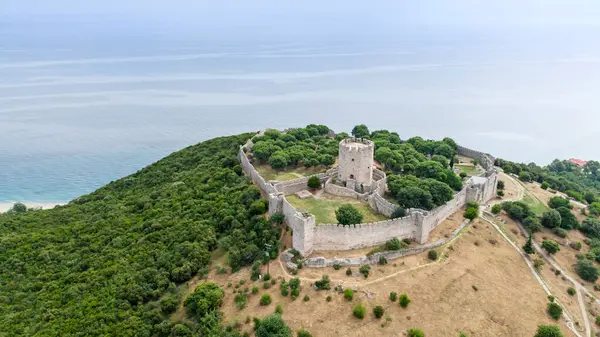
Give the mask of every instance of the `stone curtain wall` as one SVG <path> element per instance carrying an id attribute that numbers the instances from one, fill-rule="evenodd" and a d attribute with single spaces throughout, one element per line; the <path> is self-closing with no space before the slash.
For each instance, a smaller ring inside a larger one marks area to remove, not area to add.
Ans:
<path id="1" fill-rule="evenodd" d="M 297 193 L 297 192 L 308 189 L 307 183 L 310 177 L 306 177 L 288 181 L 280 182 L 275 184 L 274 186 L 276 190 L 285 194 L 286 195 Z M 322 184 L 327 180 L 329 176 L 325 173 L 315 174 L 320 180 Z"/>
<path id="2" fill-rule="evenodd" d="M 313 250 L 348 250 L 374 246 L 382 244 L 394 237 L 401 239 L 406 238 L 415 238 L 419 230 L 414 217 L 412 214 L 403 218 L 392 219 L 373 223 L 361 224 L 355 226 L 344 226 L 336 224 L 319 224 L 315 229 L 313 245 Z"/>
<path id="3" fill-rule="evenodd" d="M 488 171 L 492 169 L 494 164 L 494 159 L 491 155 L 478 151 L 467 148 L 466 147 L 458 146 L 457 151 L 459 155 L 461 155 L 479 160 L 482 166 Z"/>
<path id="4" fill-rule="evenodd" d="M 238 153 L 238 158 L 243 169 L 253 182 L 257 184 L 262 191 L 267 194 L 274 193 L 276 192 L 274 186 L 264 180 L 262 176 L 258 172 L 250 162 L 247 157 L 243 150 L 243 147 L 241 147 Z"/>
<path id="5" fill-rule="evenodd" d="M 423 222 L 421 228 L 420 237 L 416 239 L 419 242 L 427 242 L 430 232 L 451 215 L 464 207 L 467 201 L 467 190 L 470 186 L 466 185 L 459 193 L 455 194 L 454 198 L 445 204 L 434 209 L 424 214 Z"/>
<path id="6" fill-rule="evenodd" d="M 381 188 L 377 189 L 369 198 L 369 204 L 371 208 L 375 210 L 379 213 L 384 215 L 390 217 L 398 206 L 388 201 L 380 195 Z"/>
<path id="7" fill-rule="evenodd" d="M 488 201 L 496 196 L 497 189 L 498 173 L 494 167 L 494 163 L 495 159 L 490 155 L 485 153 L 460 146 L 458 146 L 458 154 L 477 159 L 479 160 L 481 164 L 486 170 L 485 176 L 488 180 L 486 182 L 482 187 L 481 196 L 483 203 Z"/>

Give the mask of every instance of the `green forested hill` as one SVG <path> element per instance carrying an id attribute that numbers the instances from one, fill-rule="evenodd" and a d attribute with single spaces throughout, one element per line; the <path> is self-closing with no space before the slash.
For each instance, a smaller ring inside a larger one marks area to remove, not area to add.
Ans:
<path id="1" fill-rule="evenodd" d="M 80 197 L 67 205 L 50 210 L 11 212 L 0 216 L 0 336 L 156 336 L 196 334 L 206 335 L 202 329 L 214 329 L 218 321 L 174 325 L 166 319 L 178 301 L 176 287 L 207 267 L 211 250 L 219 247 L 229 252 L 229 263 L 234 268 L 249 264 L 261 253 L 266 242 L 276 247 L 279 229 L 268 224 L 262 215 L 266 209 L 258 191 L 242 173 L 235 156 L 239 148 L 252 134 L 212 139 L 177 152 L 127 177 L 111 183 L 91 194 Z"/>

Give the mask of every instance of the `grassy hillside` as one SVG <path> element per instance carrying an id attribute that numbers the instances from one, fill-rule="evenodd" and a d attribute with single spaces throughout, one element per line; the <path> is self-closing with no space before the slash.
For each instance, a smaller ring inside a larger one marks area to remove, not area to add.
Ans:
<path id="1" fill-rule="evenodd" d="M 237 150 L 252 134 L 216 138 L 179 151 L 129 176 L 111 183 L 93 193 L 81 197 L 64 206 L 49 210 L 11 212 L 0 216 L 0 336 L 101 336 L 163 336 L 174 334 L 181 336 L 190 333 L 208 335 L 203 329 L 212 329 L 210 335 L 216 334 L 215 322 L 177 324 L 166 319 L 178 304 L 177 285 L 189 280 L 197 273 L 204 273 L 209 263 L 210 251 L 219 247 L 228 252 L 229 262 L 234 269 L 249 264 L 260 255 L 265 243 L 276 246 L 280 231 L 264 220 L 265 203 L 258 191 L 242 173 L 236 159 Z"/>

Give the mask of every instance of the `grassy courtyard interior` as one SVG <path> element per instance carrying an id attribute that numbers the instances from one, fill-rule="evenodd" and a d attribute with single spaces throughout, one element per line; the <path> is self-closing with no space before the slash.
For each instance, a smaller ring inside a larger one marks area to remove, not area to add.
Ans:
<path id="1" fill-rule="evenodd" d="M 378 214 L 373 211 L 368 204 L 360 201 L 356 199 L 336 196 L 327 193 L 323 193 L 312 198 L 301 199 L 294 195 L 290 195 L 286 197 L 289 202 L 293 206 L 299 211 L 306 211 L 316 216 L 316 224 L 333 224 L 338 223 L 335 214 L 335 210 L 344 204 L 351 204 L 359 210 L 363 215 L 363 223 L 367 223 L 380 221 L 388 219 L 384 215 Z"/>
<path id="2" fill-rule="evenodd" d="M 263 178 L 267 181 L 275 180 L 278 181 L 288 181 L 313 175 L 320 173 L 325 173 L 327 169 L 325 166 L 307 167 L 302 166 L 296 167 L 287 167 L 281 170 L 276 170 L 272 168 L 267 164 L 262 164 L 260 165 L 255 165 L 256 169 Z"/>
<path id="3" fill-rule="evenodd" d="M 460 170 L 460 172 L 463 172 L 469 176 L 478 176 L 482 174 L 483 173 L 483 169 L 479 166 L 474 166 L 471 164 L 457 164 L 454 166 Z"/>

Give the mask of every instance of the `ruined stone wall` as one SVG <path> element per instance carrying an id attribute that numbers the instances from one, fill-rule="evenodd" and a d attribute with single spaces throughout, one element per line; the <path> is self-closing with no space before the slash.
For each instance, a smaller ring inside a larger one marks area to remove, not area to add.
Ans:
<path id="1" fill-rule="evenodd" d="M 308 184 L 309 177 L 301 178 L 289 181 L 280 182 L 275 184 L 274 186 L 277 191 L 285 194 L 286 195 L 297 193 L 297 192 L 308 189 L 307 182 Z M 320 180 L 323 185 L 329 177 L 326 173 L 315 174 Z"/>
<path id="2" fill-rule="evenodd" d="M 410 215 L 403 218 L 392 219 L 373 223 L 361 224 L 355 226 L 344 226 L 336 224 L 320 224 L 315 228 L 315 232 L 313 246 L 313 250 L 348 250 L 374 246 L 382 244 L 394 237 L 401 239 L 406 238 L 415 238 L 418 229 L 413 216 Z"/>
<path id="3" fill-rule="evenodd" d="M 340 186 L 332 182 L 331 176 L 324 184 L 324 188 L 325 192 L 334 195 L 345 197 L 353 198 L 361 200 L 367 200 L 368 194 L 367 192 L 362 194 L 355 191 L 346 187 Z"/>
<path id="4" fill-rule="evenodd" d="M 243 150 L 244 147 L 240 147 L 238 154 L 238 158 L 242 167 L 244 171 L 250 178 L 253 182 L 257 184 L 262 191 L 267 194 L 275 193 L 276 191 L 273 185 L 265 181 L 264 179 L 258 172 L 250 162 Z"/>
<path id="5" fill-rule="evenodd" d="M 374 193 L 370 195 L 368 200 L 370 207 L 379 213 L 389 217 L 391 216 L 398 206 L 386 200 L 381 194 L 381 187 L 374 192 Z"/>

